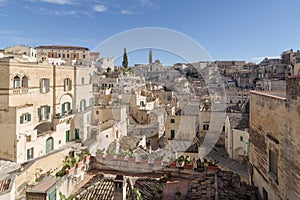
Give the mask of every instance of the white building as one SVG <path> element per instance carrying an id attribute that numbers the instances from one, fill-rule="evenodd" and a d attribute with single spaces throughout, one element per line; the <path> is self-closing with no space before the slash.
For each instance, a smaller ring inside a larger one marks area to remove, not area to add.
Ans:
<path id="1" fill-rule="evenodd" d="M 225 148 L 230 158 L 238 160 L 242 160 L 243 159 L 249 155 L 249 133 L 248 128 L 242 128 L 246 126 L 242 124 L 245 119 L 238 113 L 236 114 L 231 114 L 230 116 L 226 116 L 225 123 Z"/>

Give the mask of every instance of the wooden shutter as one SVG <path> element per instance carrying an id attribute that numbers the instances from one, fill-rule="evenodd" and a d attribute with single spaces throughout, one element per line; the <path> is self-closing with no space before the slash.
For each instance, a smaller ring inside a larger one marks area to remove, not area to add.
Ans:
<path id="1" fill-rule="evenodd" d="M 20 124 L 23 124 L 24 120 L 23 116 L 24 115 L 20 116 Z"/>
<path id="2" fill-rule="evenodd" d="M 65 103 L 62 104 L 62 110 L 61 108 L 62 115 L 64 113 L 65 109 Z"/>
<path id="3" fill-rule="evenodd" d="M 28 121 L 31 121 L 31 114 L 28 114 Z"/>
<path id="4" fill-rule="evenodd" d="M 69 102 L 67 103 L 68 107 L 68 111 L 72 110 L 71 109 L 71 103 Z"/>
<path id="5" fill-rule="evenodd" d="M 40 79 L 39 84 L 40 82 L 40 92 L 43 93 L 42 86 L 42 80 L 44 79 Z"/>

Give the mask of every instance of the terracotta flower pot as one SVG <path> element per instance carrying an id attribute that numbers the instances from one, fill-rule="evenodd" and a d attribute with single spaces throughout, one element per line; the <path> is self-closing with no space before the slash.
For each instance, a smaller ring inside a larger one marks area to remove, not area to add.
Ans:
<path id="1" fill-rule="evenodd" d="M 129 157 L 128 160 L 128 162 L 135 162 L 136 160 L 136 158 L 134 157 Z"/>
<path id="2" fill-rule="evenodd" d="M 115 160 L 120 161 L 124 161 L 124 157 L 121 156 L 117 156 L 115 159 Z"/>
<path id="3" fill-rule="evenodd" d="M 84 157 L 84 161 L 87 162 L 90 160 L 90 155 L 86 155 L 88 156 Z"/>
<path id="4" fill-rule="evenodd" d="M 82 165 L 83 167 L 84 161 L 85 160 L 80 160 L 82 161 L 79 161 L 76 165 L 77 168 L 81 167 Z"/>
<path id="5" fill-rule="evenodd" d="M 186 169 L 193 169 L 193 164 L 185 164 L 184 167 Z"/>
<path id="6" fill-rule="evenodd" d="M 218 167 L 216 166 L 208 166 L 208 170 L 213 171 L 217 171 L 218 169 Z"/>
<path id="7" fill-rule="evenodd" d="M 140 162 L 142 164 L 148 163 L 148 159 L 141 159 Z"/>
<path id="8" fill-rule="evenodd" d="M 103 154 L 96 154 L 96 158 L 101 159 L 103 158 Z"/>
<path id="9" fill-rule="evenodd" d="M 158 160 L 154 160 L 154 164 L 157 165 L 162 165 L 162 161 Z"/>
<path id="10" fill-rule="evenodd" d="M 66 170 L 66 174 L 68 174 L 68 175 L 72 173 L 74 171 L 75 167 L 75 166 L 71 168 Z"/>

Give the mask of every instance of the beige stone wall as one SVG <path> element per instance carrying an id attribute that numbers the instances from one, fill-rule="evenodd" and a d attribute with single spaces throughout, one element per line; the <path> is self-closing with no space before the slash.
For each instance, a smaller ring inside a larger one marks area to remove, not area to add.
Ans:
<path id="1" fill-rule="evenodd" d="M 24 184 L 31 184 L 35 183 L 35 178 L 36 170 L 39 168 L 44 170 L 40 174 L 46 173 L 49 171 L 53 172 L 54 175 L 63 165 L 63 162 L 62 162 L 69 151 L 69 149 L 68 149 L 49 155 L 34 162 L 29 167 L 24 169 L 24 171 L 18 174 L 15 180 L 15 183 L 16 193 L 20 192 L 20 191 L 24 186 Z"/>
<path id="2" fill-rule="evenodd" d="M 15 161 L 16 159 L 16 148 L 15 150 L 14 146 L 16 143 L 17 138 L 16 133 L 16 109 L 11 107 L 6 111 L 0 111 L 0 158 L 6 160 L 10 160 Z"/>
<path id="3" fill-rule="evenodd" d="M 197 121 L 198 117 L 196 116 L 167 116 L 165 124 L 165 128 L 166 138 L 171 139 L 171 130 L 174 130 L 175 132 L 175 139 L 186 140 L 192 140 L 196 137 L 197 127 Z M 173 119 L 176 121 L 173 123 L 171 123 L 171 119 Z"/>
<path id="4" fill-rule="evenodd" d="M 62 114 L 62 104 L 66 102 L 71 102 L 71 108 L 74 112 L 80 105 L 80 100 L 85 99 L 87 108 L 90 104 L 90 99 L 92 98 L 91 87 L 89 76 L 93 68 L 75 68 L 72 66 L 55 66 L 45 63 L 41 63 L 19 62 L 14 59 L 0 59 L 0 72 L 2 73 L 0 77 L 0 109 L 3 114 L 0 121 L 1 132 L 0 137 L 4 137 L 0 139 L 0 158 L 20 162 L 26 161 L 26 154 L 28 148 L 34 147 L 34 157 L 40 156 L 45 154 L 45 142 L 47 138 L 54 137 L 54 149 L 58 148 L 66 144 L 66 131 L 70 130 L 70 140 L 75 139 L 75 128 L 80 128 L 84 139 L 88 138 L 87 137 L 88 114 L 83 116 L 83 120 L 78 120 L 76 127 L 73 119 L 74 115 L 64 116 L 56 120 L 56 114 Z M 53 126 L 53 130 L 46 134 L 37 136 L 34 130 L 37 126 L 45 122 L 49 122 Z M 24 77 L 28 77 L 28 87 L 14 88 L 13 81 L 15 76 Z M 41 106 L 50 106 L 50 110 L 49 119 L 40 121 L 38 111 Z M 50 80 L 49 87 L 49 92 L 45 93 L 41 93 L 40 88 L 40 79 L 47 78 Z M 31 121 L 26 123 L 20 124 L 20 116 L 27 113 L 31 114 Z M 70 90 L 64 92 L 64 79 L 70 78 L 72 86 Z M 26 136 L 32 135 L 31 141 L 26 141 Z M 81 78 L 85 78 L 83 84 Z"/>
<path id="5" fill-rule="evenodd" d="M 269 199 L 300 199 L 300 160 L 299 156 L 300 150 L 299 132 L 300 128 L 300 101 L 296 99 L 290 106 L 286 106 L 287 101 L 281 98 L 268 97 L 268 96 L 253 93 L 251 94 L 250 113 L 250 162 L 252 163 L 254 172 L 253 177 L 254 183 L 258 185 L 261 193 L 262 193 L 263 187 L 269 193 Z M 271 149 L 278 153 L 278 184 L 269 173 L 269 149 Z M 295 87 L 299 87 L 299 82 L 292 83 Z"/>

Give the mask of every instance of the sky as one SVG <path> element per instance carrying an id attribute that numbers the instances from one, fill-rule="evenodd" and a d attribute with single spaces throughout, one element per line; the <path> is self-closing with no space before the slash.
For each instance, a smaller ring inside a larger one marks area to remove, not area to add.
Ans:
<path id="1" fill-rule="evenodd" d="M 0 0 L 0 49 L 10 46 L 22 44 L 33 47 L 41 45 L 71 45 L 88 47 L 91 51 L 102 42 L 119 33 L 133 29 L 147 27 L 158 27 L 177 31 L 191 38 L 203 47 L 213 60 L 243 60 L 257 62 L 261 61 L 264 57 L 279 57 L 282 52 L 288 49 L 299 50 L 300 40 L 298 34 L 300 30 L 299 13 L 300 0 L 253 0 L 249 1 L 235 0 L 174 0 L 170 1 L 164 0 Z M 168 64 L 185 61 L 180 56 L 153 49 L 153 59 L 160 59 L 163 63 Z M 137 63 L 146 63 L 148 59 L 148 50 L 128 52 L 130 65 Z M 117 59 L 118 55 L 114 55 Z"/>

